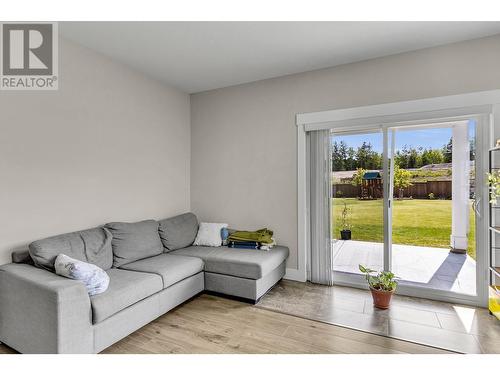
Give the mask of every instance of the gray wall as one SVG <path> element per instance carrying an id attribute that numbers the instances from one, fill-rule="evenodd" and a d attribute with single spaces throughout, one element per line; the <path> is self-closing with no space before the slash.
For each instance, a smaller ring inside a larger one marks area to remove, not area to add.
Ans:
<path id="1" fill-rule="evenodd" d="M 278 241 L 290 247 L 291 251 L 288 267 L 297 268 L 297 237 L 296 138 L 295 115 L 299 113 L 448 95 L 500 88 L 500 36 L 486 38 L 356 63 L 323 70 L 299 74 L 195 94 L 191 96 L 191 208 L 204 220 L 228 222 L 231 227 L 256 229 L 267 225 L 275 230 Z"/>
<path id="2" fill-rule="evenodd" d="M 9 262 L 12 249 L 25 247 L 28 242 L 42 237 L 99 225 L 111 220 L 134 220 L 165 217 L 190 210 L 190 119 L 188 95 L 160 84 L 89 50 L 62 39 L 59 46 L 59 90 L 52 92 L 0 92 L 0 208 L 0 264 Z"/>

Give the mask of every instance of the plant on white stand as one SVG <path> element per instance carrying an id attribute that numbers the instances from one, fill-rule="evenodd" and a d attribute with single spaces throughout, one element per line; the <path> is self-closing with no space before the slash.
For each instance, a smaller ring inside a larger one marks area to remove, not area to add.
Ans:
<path id="1" fill-rule="evenodd" d="M 490 173 L 487 173 L 488 182 L 490 193 L 490 203 L 495 204 L 496 204 L 498 200 L 500 197 L 500 173 L 499 169 L 494 171 Z"/>

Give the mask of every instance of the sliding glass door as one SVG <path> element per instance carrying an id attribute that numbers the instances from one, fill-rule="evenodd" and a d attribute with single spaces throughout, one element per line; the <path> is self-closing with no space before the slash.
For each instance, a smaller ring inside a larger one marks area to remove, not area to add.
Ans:
<path id="1" fill-rule="evenodd" d="M 331 174 L 332 188 L 331 210 L 333 269 L 335 283 L 349 285 L 365 285 L 359 269 L 359 264 L 377 270 L 390 270 L 400 278 L 400 290 L 406 294 L 446 300 L 476 303 L 478 299 L 478 288 L 482 286 L 482 254 L 478 255 L 477 228 L 483 228 L 483 223 L 480 214 L 483 178 L 474 172 L 483 158 L 477 120 L 472 118 L 450 121 L 430 121 L 413 124 L 389 124 L 351 133 L 331 131 L 332 170 Z"/>
<path id="2" fill-rule="evenodd" d="M 332 133 L 331 137 L 332 157 L 332 221 L 332 236 L 333 268 L 335 272 L 347 274 L 360 274 L 359 263 L 374 269 L 382 269 L 384 265 L 384 217 L 383 192 L 384 188 L 383 179 L 383 134 L 381 130 L 370 132 L 365 131 L 357 133 L 338 134 Z"/>
<path id="3" fill-rule="evenodd" d="M 392 221 L 392 236 L 391 251 L 392 269 L 406 285 L 450 292 L 472 296 L 476 295 L 476 255 L 475 228 L 476 224 L 474 207 L 475 199 L 475 121 L 464 121 L 441 124 L 431 124 L 389 129 L 392 134 L 392 143 L 390 147 L 391 170 L 394 176 L 391 180 L 393 193 L 391 209 Z"/>

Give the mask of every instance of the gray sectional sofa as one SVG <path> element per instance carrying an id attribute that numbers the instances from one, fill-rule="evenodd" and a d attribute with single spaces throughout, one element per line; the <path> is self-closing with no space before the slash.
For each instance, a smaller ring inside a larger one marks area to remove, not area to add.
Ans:
<path id="1" fill-rule="evenodd" d="M 190 212 L 173 218 L 157 221 L 149 220 L 137 223 L 109 223 L 102 227 L 57 236 L 33 242 L 29 247 L 29 252 L 14 252 L 13 263 L 0 266 L 0 341 L 22 353 L 97 353 L 180 304 L 203 291 L 227 295 L 255 303 L 284 276 L 288 247 L 277 246 L 269 251 L 262 251 L 213 247 L 192 246 L 198 227 L 196 216 Z M 110 278 L 109 288 L 103 293 L 89 297 L 83 283 L 62 277 L 53 272 L 55 257 L 60 253 L 97 265 L 105 270 Z"/>

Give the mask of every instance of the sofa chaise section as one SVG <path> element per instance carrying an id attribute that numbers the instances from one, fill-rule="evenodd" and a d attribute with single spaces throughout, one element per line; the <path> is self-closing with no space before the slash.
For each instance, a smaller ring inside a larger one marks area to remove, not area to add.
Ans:
<path id="1" fill-rule="evenodd" d="M 245 249 L 229 248 L 225 246 L 217 247 L 191 246 L 169 253 L 174 255 L 178 255 L 201 258 L 205 264 L 205 271 L 215 273 L 251 279 L 259 279 L 266 275 L 284 262 L 288 256 L 288 247 L 276 246 L 271 250 L 267 251 L 262 251 Z"/>
<path id="2" fill-rule="evenodd" d="M 212 292 L 232 296 L 255 303 L 285 275 L 286 263 L 289 253 L 289 248 L 282 246 L 276 246 L 268 251 L 229 248 L 224 246 L 218 247 L 191 246 L 171 252 L 168 254 L 200 258 L 204 261 L 205 281 L 205 290 Z"/>

